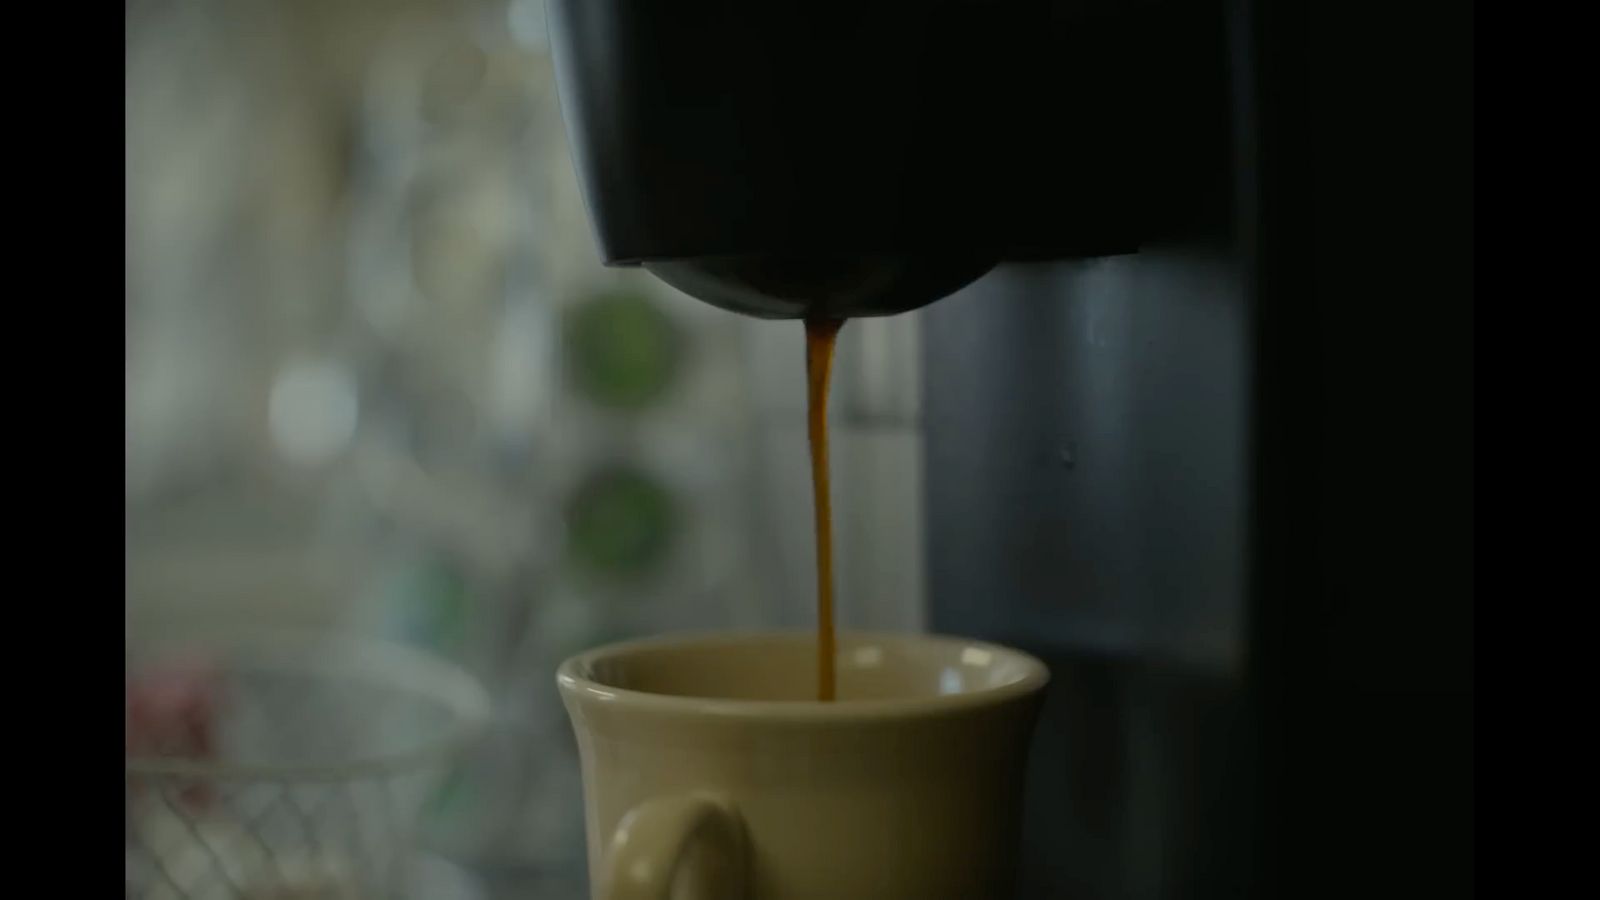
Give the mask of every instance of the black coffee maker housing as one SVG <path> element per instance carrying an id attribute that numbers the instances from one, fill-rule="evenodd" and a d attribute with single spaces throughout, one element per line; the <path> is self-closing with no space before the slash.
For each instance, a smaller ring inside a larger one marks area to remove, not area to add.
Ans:
<path id="1" fill-rule="evenodd" d="M 1042 655 L 1056 673 L 1033 747 L 1018 896 L 1098 898 L 1472 896 L 1472 128 L 1470 4 L 1389 4 L 1380 11 L 1324 0 L 929 0 L 923 3 L 550 0 L 551 31 L 567 124 L 603 259 L 643 267 L 699 299 L 757 317 L 884 315 L 928 307 L 921 315 L 929 615 L 934 630 L 1002 640 Z"/>
<path id="2" fill-rule="evenodd" d="M 788 319 L 814 312 L 853 317 L 903 312 L 948 295 L 1007 259 L 1125 254 L 1177 227 L 1197 206 L 1193 193 L 1217 182 L 1196 176 L 1221 164 L 1228 122 L 1219 107 L 1224 61 L 1194 31 L 1206 14 L 1189 1 L 1081 2 L 950 0 L 913 4 L 867 2 L 554 0 L 550 6 L 554 56 L 571 143 L 602 256 L 608 264 L 641 265 L 695 297 L 751 315 Z"/>

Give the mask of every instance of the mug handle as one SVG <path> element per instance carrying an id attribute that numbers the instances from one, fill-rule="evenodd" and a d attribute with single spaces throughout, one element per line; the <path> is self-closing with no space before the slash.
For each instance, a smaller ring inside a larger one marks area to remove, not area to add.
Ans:
<path id="1" fill-rule="evenodd" d="M 742 820 L 734 809 L 723 800 L 706 794 L 649 799 L 630 810 L 621 820 L 615 832 L 604 865 L 605 879 L 601 896 L 607 900 L 667 900 L 671 897 L 686 897 L 695 900 L 744 900 L 746 888 L 745 834 Z M 687 894 L 671 894 L 674 881 L 686 877 Z"/>

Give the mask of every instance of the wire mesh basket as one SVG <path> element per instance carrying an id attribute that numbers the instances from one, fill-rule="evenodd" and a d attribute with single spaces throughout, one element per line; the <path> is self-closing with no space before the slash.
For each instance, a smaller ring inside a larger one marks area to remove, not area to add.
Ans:
<path id="1" fill-rule="evenodd" d="M 126 677 L 126 895 L 147 900 L 372 900 L 400 897 L 415 829 L 425 802 L 456 756 L 487 725 L 489 705 L 482 687 L 465 672 L 409 649 L 345 636 L 252 635 L 130 641 Z"/>

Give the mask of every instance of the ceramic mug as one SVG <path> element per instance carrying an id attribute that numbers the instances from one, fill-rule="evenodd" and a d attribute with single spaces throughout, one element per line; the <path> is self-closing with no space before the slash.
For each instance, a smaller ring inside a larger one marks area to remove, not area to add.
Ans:
<path id="1" fill-rule="evenodd" d="M 807 632 L 657 637 L 579 653 L 561 665 L 557 680 L 579 743 L 592 893 L 603 900 L 780 900 L 784 898 L 959 900 L 1006 897 L 1012 889 L 1026 752 L 1048 671 L 1041 661 L 1013 649 L 970 640 L 924 635 L 846 634 L 837 643 L 838 700 L 816 701 L 815 635 Z"/>

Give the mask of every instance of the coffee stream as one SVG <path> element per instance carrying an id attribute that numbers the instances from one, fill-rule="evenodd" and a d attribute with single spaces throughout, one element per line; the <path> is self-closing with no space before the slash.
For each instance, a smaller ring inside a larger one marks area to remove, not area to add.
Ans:
<path id="1" fill-rule="evenodd" d="M 829 483 L 828 438 L 826 413 L 832 362 L 837 335 L 845 320 L 813 318 L 806 320 L 808 424 L 815 518 L 818 607 L 817 629 L 818 699 L 823 701 L 835 700 L 835 635 L 833 585 L 831 509 Z"/>

